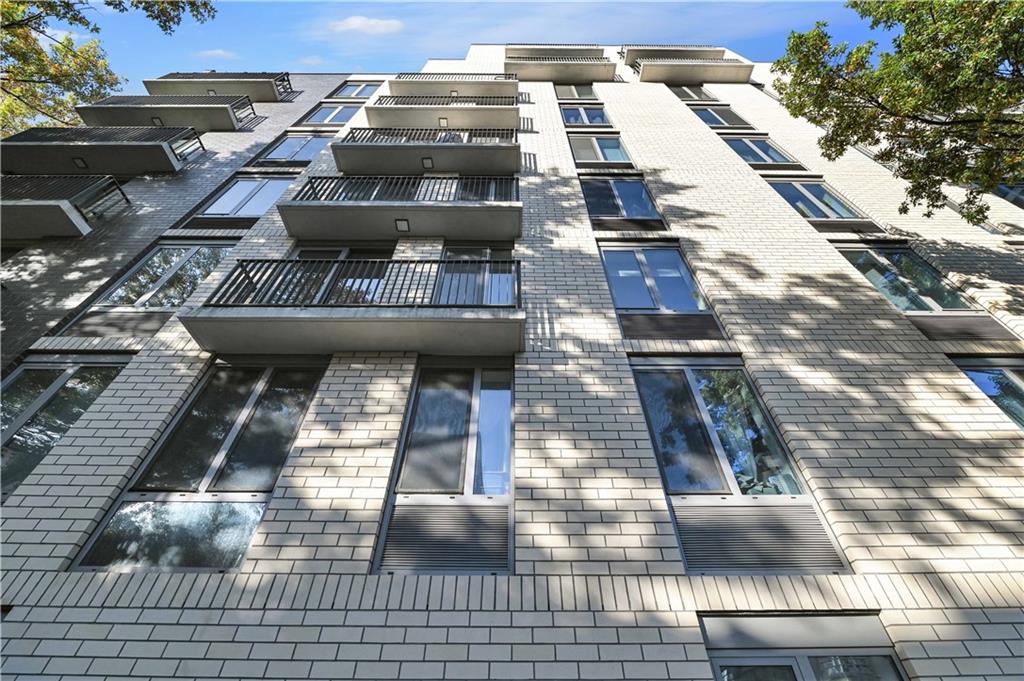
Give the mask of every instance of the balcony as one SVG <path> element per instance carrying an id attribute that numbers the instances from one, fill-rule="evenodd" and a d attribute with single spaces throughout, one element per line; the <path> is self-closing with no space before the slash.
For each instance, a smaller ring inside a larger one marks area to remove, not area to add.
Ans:
<path id="1" fill-rule="evenodd" d="M 729 58 L 688 58 L 646 57 L 636 59 L 632 66 L 633 70 L 637 73 L 641 82 L 658 82 L 673 85 L 698 85 L 708 83 L 747 83 L 752 75 L 753 63 L 744 60 Z"/>
<path id="2" fill-rule="evenodd" d="M 515 74 L 481 73 L 400 73 L 388 83 L 389 94 L 399 96 L 502 96 L 515 97 L 518 93 L 518 81 Z"/>
<path id="3" fill-rule="evenodd" d="M 519 113 L 516 96 L 401 96 L 388 95 L 379 97 L 373 102 L 364 107 L 370 127 L 509 128 L 519 128 Z"/>
<path id="4" fill-rule="evenodd" d="M 2 140 L 3 153 L 0 157 L 0 167 L 5 173 L 28 174 L 108 174 L 120 176 L 131 176 L 155 173 L 173 173 L 179 171 L 190 156 L 205 149 L 198 134 L 192 127 L 81 127 L 59 128 L 40 127 L 29 129 Z"/>
<path id="5" fill-rule="evenodd" d="M 522 215 L 518 178 L 509 176 L 468 176 L 456 177 L 400 176 L 378 176 L 311 177 L 292 199 L 277 204 L 289 235 L 299 239 L 379 240 L 402 236 L 476 240 L 511 240 L 520 236 Z"/>
<path id="6" fill-rule="evenodd" d="M 171 72 L 158 79 L 148 79 L 143 81 L 149 95 L 243 95 L 255 102 L 289 101 L 295 95 L 288 72 Z"/>
<path id="7" fill-rule="evenodd" d="M 99 218 L 122 202 L 127 205 L 129 200 L 115 179 L 109 176 L 9 175 L 0 184 L 0 221 L 3 225 L 2 237 L 5 242 L 32 240 L 53 237 L 82 237 L 91 231 L 90 221 Z"/>
<path id="8" fill-rule="evenodd" d="M 589 83 L 615 80 L 615 63 L 603 56 L 511 56 L 505 55 L 505 70 L 516 73 L 520 81 L 550 81 L 558 84 Z"/>
<path id="9" fill-rule="evenodd" d="M 87 126 L 121 126 L 192 127 L 198 132 L 240 130 L 251 119 L 257 117 L 248 96 L 220 95 L 168 95 L 164 96 L 112 96 L 88 105 L 80 105 L 75 108 Z"/>
<path id="10" fill-rule="evenodd" d="M 520 169 L 520 150 L 517 131 L 513 129 L 370 128 L 369 128 L 354 128 L 343 139 L 332 143 L 332 150 L 339 170 L 346 173 L 411 174 L 427 171 L 473 173 L 517 173 Z"/>
<path id="11" fill-rule="evenodd" d="M 344 351 L 406 351 L 452 355 L 508 355 L 522 350 L 525 314 L 520 305 L 520 263 L 509 260 L 240 260 L 202 307 L 182 309 L 178 317 L 203 349 L 217 353 L 328 354 Z"/>
<path id="12" fill-rule="evenodd" d="M 505 55 L 506 59 L 514 57 L 600 57 L 604 55 L 604 49 L 596 44 L 581 44 L 536 43 L 532 44 L 505 44 Z"/>
<path id="13" fill-rule="evenodd" d="M 693 59 L 722 59 L 725 55 L 725 49 L 711 45 L 683 44 L 676 45 L 656 44 L 631 44 L 621 46 L 619 53 L 625 64 L 632 67 L 638 59 L 680 58 Z"/>

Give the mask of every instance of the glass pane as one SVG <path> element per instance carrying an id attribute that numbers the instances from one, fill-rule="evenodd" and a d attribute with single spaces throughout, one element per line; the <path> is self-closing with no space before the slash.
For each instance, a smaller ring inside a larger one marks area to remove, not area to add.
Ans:
<path id="1" fill-rule="evenodd" d="M 651 275 L 654 280 L 662 305 L 673 311 L 687 312 L 707 310 L 707 305 L 699 293 L 690 273 L 678 251 L 673 249 L 645 249 L 643 252 Z"/>
<path id="2" fill-rule="evenodd" d="M 622 203 L 624 211 L 626 217 L 638 219 L 661 219 L 647 188 L 642 180 L 614 180 L 615 189 Z"/>
<path id="3" fill-rule="evenodd" d="M 220 491 L 272 491 L 280 470 L 286 459 L 300 424 L 323 372 L 318 369 L 275 369 L 267 387 L 228 456 L 213 489 Z"/>
<path id="4" fill-rule="evenodd" d="M 336 96 L 341 97 L 347 97 L 355 95 L 360 89 L 363 85 L 356 83 L 349 84 L 345 84 L 336 92 Z"/>
<path id="5" fill-rule="evenodd" d="M 264 511 L 265 503 L 241 502 L 130 502 L 122 504 L 80 563 L 84 566 L 136 567 L 213 568 L 233 568 L 241 562 Z"/>
<path id="6" fill-rule="evenodd" d="M 616 309 L 652 309 L 656 307 L 652 296 L 649 291 L 637 257 L 633 251 L 625 250 L 607 250 L 603 252 L 605 264 Z"/>
<path id="7" fill-rule="evenodd" d="M 508 370 L 483 370 L 482 377 L 479 410 L 479 431 L 477 442 L 474 494 L 501 495 L 510 493 L 511 468 L 512 396 L 512 372 Z"/>
<path id="8" fill-rule="evenodd" d="M 398 485 L 399 493 L 462 493 L 473 380 L 473 370 L 424 370 L 421 375 L 415 408 Z"/>
<path id="9" fill-rule="evenodd" d="M 514 263 L 510 261 L 510 256 L 497 254 L 492 258 L 500 258 L 500 262 L 493 262 L 487 265 L 486 274 L 487 279 L 485 295 L 483 303 L 487 305 L 513 305 L 516 301 L 516 276 Z"/>
<path id="10" fill-rule="evenodd" d="M 639 393 L 657 456 L 669 493 L 700 491 L 724 491 L 728 489 L 715 453 L 706 432 L 704 423 L 682 370 L 659 370 L 655 371 L 637 371 L 635 375 Z"/>
<path id="11" fill-rule="evenodd" d="M 788 665 L 721 665 L 721 671 L 722 681 L 798 681 L 792 666 Z"/>
<path id="12" fill-rule="evenodd" d="M 1011 185 L 1009 184 L 999 184 L 994 191 L 995 194 L 1021 208 L 1024 208 L 1024 184 Z"/>
<path id="13" fill-rule="evenodd" d="M 693 108 L 692 111 L 705 123 L 710 126 L 720 126 L 725 125 L 724 121 L 711 109 L 703 108 Z"/>
<path id="14" fill-rule="evenodd" d="M 208 206 L 202 212 L 207 215 L 227 215 L 234 214 L 240 205 L 251 192 L 259 186 L 262 180 L 257 178 L 247 178 L 245 179 L 236 179 L 233 184 Z"/>
<path id="15" fill-rule="evenodd" d="M 765 155 L 771 162 L 780 163 L 792 162 L 792 160 L 780 151 L 768 141 L 763 139 L 751 139 L 750 143 Z"/>
<path id="16" fill-rule="evenodd" d="M 369 97 L 376 92 L 380 85 L 379 83 L 368 83 L 363 85 L 358 95 L 360 97 Z"/>
<path id="17" fill-rule="evenodd" d="M 725 141 L 728 146 L 741 156 L 741 158 L 749 163 L 763 163 L 764 159 L 753 149 L 749 145 L 746 140 L 740 139 L 734 139 L 726 138 Z"/>
<path id="18" fill-rule="evenodd" d="M 264 158 L 272 160 L 286 160 L 291 159 L 295 152 L 299 150 L 311 138 L 307 137 L 294 136 L 290 136 L 284 138 L 267 153 Z"/>
<path id="19" fill-rule="evenodd" d="M 314 158 L 330 144 L 332 138 L 328 137 L 313 137 L 308 139 L 299 151 L 293 155 L 292 160 L 299 161 L 310 161 Z"/>
<path id="20" fill-rule="evenodd" d="M 609 124 L 609 121 L 606 116 L 603 108 L 585 108 L 584 111 L 588 121 L 590 124 L 601 125 Z"/>
<path id="21" fill-rule="evenodd" d="M 859 216 L 854 212 L 837 196 L 823 185 L 819 184 L 803 184 L 802 186 L 813 196 L 832 211 L 835 214 L 828 217 L 841 218 L 855 218 Z"/>
<path id="22" fill-rule="evenodd" d="M 345 123 L 349 121 L 359 108 L 355 106 L 345 106 L 339 108 L 335 114 L 330 119 L 330 123 L 337 124 Z"/>
<path id="23" fill-rule="evenodd" d="M 584 119 L 581 110 L 577 108 L 562 108 L 562 115 L 564 123 L 568 125 L 581 125 L 584 123 Z"/>
<path id="24" fill-rule="evenodd" d="M 918 294 L 930 299 L 941 309 L 971 309 L 971 305 L 954 289 L 949 285 L 921 258 L 909 250 L 885 250 L 880 253 L 889 261 L 902 276 L 912 284 Z"/>
<path id="25" fill-rule="evenodd" d="M 610 182 L 606 180 L 597 180 L 595 181 L 582 181 L 581 184 L 588 211 L 591 217 L 607 217 L 611 216 L 618 217 L 622 214 Z"/>
<path id="26" fill-rule="evenodd" d="M 809 657 L 810 664 L 817 681 L 902 681 L 891 658 L 883 655 L 863 655 L 847 656 L 835 656 Z"/>
<path id="27" fill-rule="evenodd" d="M 227 254 L 231 250 L 229 246 L 221 247 L 201 247 L 144 303 L 144 307 L 151 308 L 171 308 L 181 306 L 200 283 L 205 280 Z"/>
<path id="28" fill-rule="evenodd" d="M 325 105 L 322 105 L 317 107 L 305 120 L 305 122 L 318 123 L 326 122 L 335 111 L 337 107 Z"/>
<path id="29" fill-rule="evenodd" d="M 693 373 L 700 393 L 742 494 L 801 494 L 801 488 L 781 444 L 776 437 L 754 396 L 742 371 L 738 369 L 694 369 Z"/>
<path id="30" fill-rule="evenodd" d="M 470 260 L 465 262 L 448 262 L 442 265 L 437 284 L 435 299 L 435 304 L 446 305 L 478 305 L 483 301 L 486 263 Z"/>
<path id="31" fill-rule="evenodd" d="M 596 99 L 596 94 L 592 86 L 593 85 L 576 85 L 575 88 L 577 98 L 582 99 Z"/>
<path id="32" fill-rule="evenodd" d="M 291 178 L 272 178 L 266 180 L 262 187 L 240 207 L 236 214 L 240 216 L 261 217 L 274 205 L 291 183 Z"/>
<path id="33" fill-rule="evenodd" d="M 825 218 L 828 216 L 792 183 L 771 183 L 770 185 L 779 194 L 796 210 L 805 218 L 814 219 Z"/>
<path id="34" fill-rule="evenodd" d="M 990 369 L 970 369 L 964 371 L 983 392 L 1019 426 L 1024 430 L 1024 388 L 1012 378 L 1010 370 L 998 368 Z M 1016 373 L 1018 380 L 1024 380 L 1020 373 Z"/>
<path id="35" fill-rule="evenodd" d="M 161 449 L 145 474 L 135 487 L 141 490 L 196 491 L 228 434 L 263 370 L 256 368 L 217 367 L 189 410 Z"/>
<path id="36" fill-rule="evenodd" d="M 39 411 L 23 425 L 3 447 L 0 474 L 3 495 L 9 494 L 25 479 L 43 458 L 80 417 L 118 374 L 122 367 L 93 367 L 80 367 L 71 377 Z"/>
<path id="37" fill-rule="evenodd" d="M 571 99 L 575 97 L 575 91 L 572 85 L 554 85 L 556 97 L 560 99 Z"/>
<path id="38" fill-rule="evenodd" d="M 61 368 L 35 368 L 23 370 L 16 378 L 3 388 L 0 422 L 0 431 L 5 431 L 15 419 L 55 381 L 65 370 Z"/>
<path id="39" fill-rule="evenodd" d="M 597 145 L 600 150 L 604 160 L 611 162 L 629 162 L 630 160 L 623 147 L 620 139 L 616 138 L 601 137 L 596 139 Z"/>
<path id="40" fill-rule="evenodd" d="M 840 252 L 867 278 L 869 282 L 895 306 L 902 311 L 927 311 L 931 309 L 893 270 L 885 266 L 872 252 L 865 250 L 844 250 Z"/>
<path id="41" fill-rule="evenodd" d="M 742 125 L 747 125 L 747 122 L 729 108 L 727 107 L 719 107 L 714 109 L 714 112 L 721 118 L 725 125 L 735 126 Z"/>
<path id="42" fill-rule="evenodd" d="M 117 288 L 103 299 L 103 304 L 116 305 L 131 305 L 143 295 L 168 271 L 192 249 L 188 247 L 164 247 L 156 250 L 146 260 L 142 266 L 133 273 Z"/>
<path id="43" fill-rule="evenodd" d="M 593 138 L 589 137 L 571 137 L 570 142 L 574 158 L 577 162 L 588 162 L 600 160 L 597 152 L 594 147 Z"/>

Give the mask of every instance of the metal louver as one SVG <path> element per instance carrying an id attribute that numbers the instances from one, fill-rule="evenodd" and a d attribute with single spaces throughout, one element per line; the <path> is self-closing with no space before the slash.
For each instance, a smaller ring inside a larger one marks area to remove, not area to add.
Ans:
<path id="1" fill-rule="evenodd" d="M 380 572 L 481 573 L 509 573 L 509 509 L 504 506 L 476 506 L 396 505 L 393 510 L 386 532 L 379 567 Z"/>
<path id="2" fill-rule="evenodd" d="M 741 573 L 774 572 L 827 573 L 844 571 L 846 566 L 811 503 L 766 504 L 750 503 L 732 505 L 672 503 L 687 572 Z"/>

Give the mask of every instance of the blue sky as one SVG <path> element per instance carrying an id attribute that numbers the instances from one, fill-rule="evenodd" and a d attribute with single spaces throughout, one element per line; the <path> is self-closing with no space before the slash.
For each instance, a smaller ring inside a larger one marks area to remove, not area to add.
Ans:
<path id="1" fill-rule="evenodd" d="M 140 81 L 174 70 L 264 70 L 360 72 L 418 70 L 427 58 L 462 58 L 469 43 L 541 42 L 652 43 L 711 43 L 726 46 L 756 61 L 771 61 L 783 53 L 789 31 L 810 29 L 816 20 L 828 20 L 833 35 L 855 43 L 869 38 L 868 24 L 838 2 L 581 2 L 373 2 L 217 1 L 218 16 L 204 25 L 188 20 L 171 36 L 165 36 L 139 13 L 117 14 L 103 8 L 94 14 L 102 30 L 100 37 L 115 72 L 129 79 L 125 93 L 145 92 Z"/>

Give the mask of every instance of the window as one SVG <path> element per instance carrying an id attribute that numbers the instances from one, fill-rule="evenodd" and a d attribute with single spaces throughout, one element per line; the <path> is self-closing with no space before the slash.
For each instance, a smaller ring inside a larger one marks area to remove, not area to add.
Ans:
<path id="1" fill-rule="evenodd" d="M 569 136 L 571 148 L 577 164 L 588 164 L 595 163 L 603 165 L 610 164 L 630 164 L 630 159 L 623 146 L 620 138 L 612 136 L 577 136 Z"/>
<path id="2" fill-rule="evenodd" d="M 394 244 L 385 246 L 363 245 L 355 248 L 331 246 L 299 245 L 294 257 L 300 259 L 338 261 L 323 274 L 321 288 L 312 299 L 327 304 L 366 304 L 378 302 L 387 292 L 389 265 L 394 249 Z M 288 301 L 294 293 L 286 288 L 280 292 Z"/>
<path id="3" fill-rule="evenodd" d="M 716 101 L 716 98 L 707 91 L 702 86 L 670 86 L 670 90 L 681 100 L 686 101 Z"/>
<path id="4" fill-rule="evenodd" d="M 435 304 L 452 305 L 515 305 L 517 301 L 516 291 L 517 287 L 516 274 L 511 247 L 446 247 L 434 294 Z"/>
<path id="5" fill-rule="evenodd" d="M 958 363 L 969 378 L 1012 420 L 1022 429 L 1024 429 L 1024 361 L 1008 359 L 999 361 L 995 360 L 967 360 Z"/>
<path id="6" fill-rule="evenodd" d="M 832 190 L 821 182 L 770 182 L 771 186 L 798 212 L 805 218 L 809 220 L 818 220 L 847 219 L 864 220 L 865 218 L 852 208 Z"/>
<path id="7" fill-rule="evenodd" d="M 262 162 L 274 162 L 278 164 L 303 164 L 309 162 L 328 146 L 334 137 L 328 136 L 321 136 L 306 134 L 288 134 L 279 140 L 258 159 Z"/>
<path id="8" fill-rule="evenodd" d="M 320 124 L 341 125 L 347 123 L 360 108 L 358 105 L 340 105 L 324 104 L 319 106 L 304 119 L 301 123 L 310 124 Z"/>
<path id="9" fill-rule="evenodd" d="M 996 195 L 1017 206 L 1024 209 L 1024 184 L 999 184 L 994 191 Z"/>
<path id="10" fill-rule="evenodd" d="M 840 251 L 868 281 L 896 307 L 903 312 L 932 312 L 948 310 L 968 310 L 974 308 L 961 294 L 922 259 L 907 247 L 879 248 L 845 248 Z"/>
<path id="11" fill-rule="evenodd" d="M 748 123 L 734 112 L 727 106 L 718 106 L 714 107 L 692 107 L 691 110 L 705 123 L 712 128 L 721 127 L 728 127 L 743 126 L 750 127 Z"/>
<path id="12" fill-rule="evenodd" d="M 105 306 L 129 306 L 137 308 L 176 308 L 183 304 L 196 288 L 216 267 L 231 249 L 231 244 L 215 243 L 168 243 L 159 245 L 109 292 L 97 304 Z"/>
<path id="13" fill-rule="evenodd" d="M 903 681 L 891 655 L 884 650 L 868 651 L 847 651 L 841 648 L 835 650 L 799 651 L 771 650 L 715 655 L 712 660 L 717 681 Z"/>
<path id="14" fill-rule="evenodd" d="M 617 310 L 640 311 L 689 312 L 707 311 L 708 307 L 699 290 L 678 248 L 665 246 L 606 246 L 601 249 L 605 268 Z"/>
<path id="15" fill-rule="evenodd" d="M 554 85 L 557 99 L 595 99 L 597 98 L 592 85 L 585 85 L 581 84 L 573 85 Z"/>
<path id="16" fill-rule="evenodd" d="M 662 220 L 643 179 L 612 179 L 582 179 L 581 184 L 590 218 L 619 218 L 641 220 Z"/>
<path id="17" fill-rule="evenodd" d="M 43 358 L 30 358 L 4 383 L 2 401 L 2 467 L 0 467 L 1 493 L 5 497 L 17 488 L 119 373 L 127 360 L 115 357 L 106 359 L 98 357 L 80 361 Z"/>
<path id="18" fill-rule="evenodd" d="M 773 143 L 765 138 L 750 138 L 728 137 L 723 140 L 731 148 L 744 160 L 751 164 L 793 164 L 797 162 L 784 153 Z"/>
<path id="19" fill-rule="evenodd" d="M 203 217 L 261 217 L 273 207 L 294 179 L 290 177 L 237 177 L 200 211 L 199 215 Z"/>
<path id="20" fill-rule="evenodd" d="M 610 126 L 610 122 L 601 106 L 561 106 L 561 112 L 564 123 L 568 126 Z"/>
<path id="21" fill-rule="evenodd" d="M 366 82 L 346 81 L 331 97 L 367 98 L 374 94 L 381 85 L 381 81 L 373 82 Z"/>
<path id="22" fill-rule="evenodd" d="M 78 565 L 93 568 L 233 568 L 242 561 L 323 372 L 323 367 L 303 363 L 260 366 L 217 364 L 207 374 L 203 383 L 146 466 L 86 550 Z"/>

